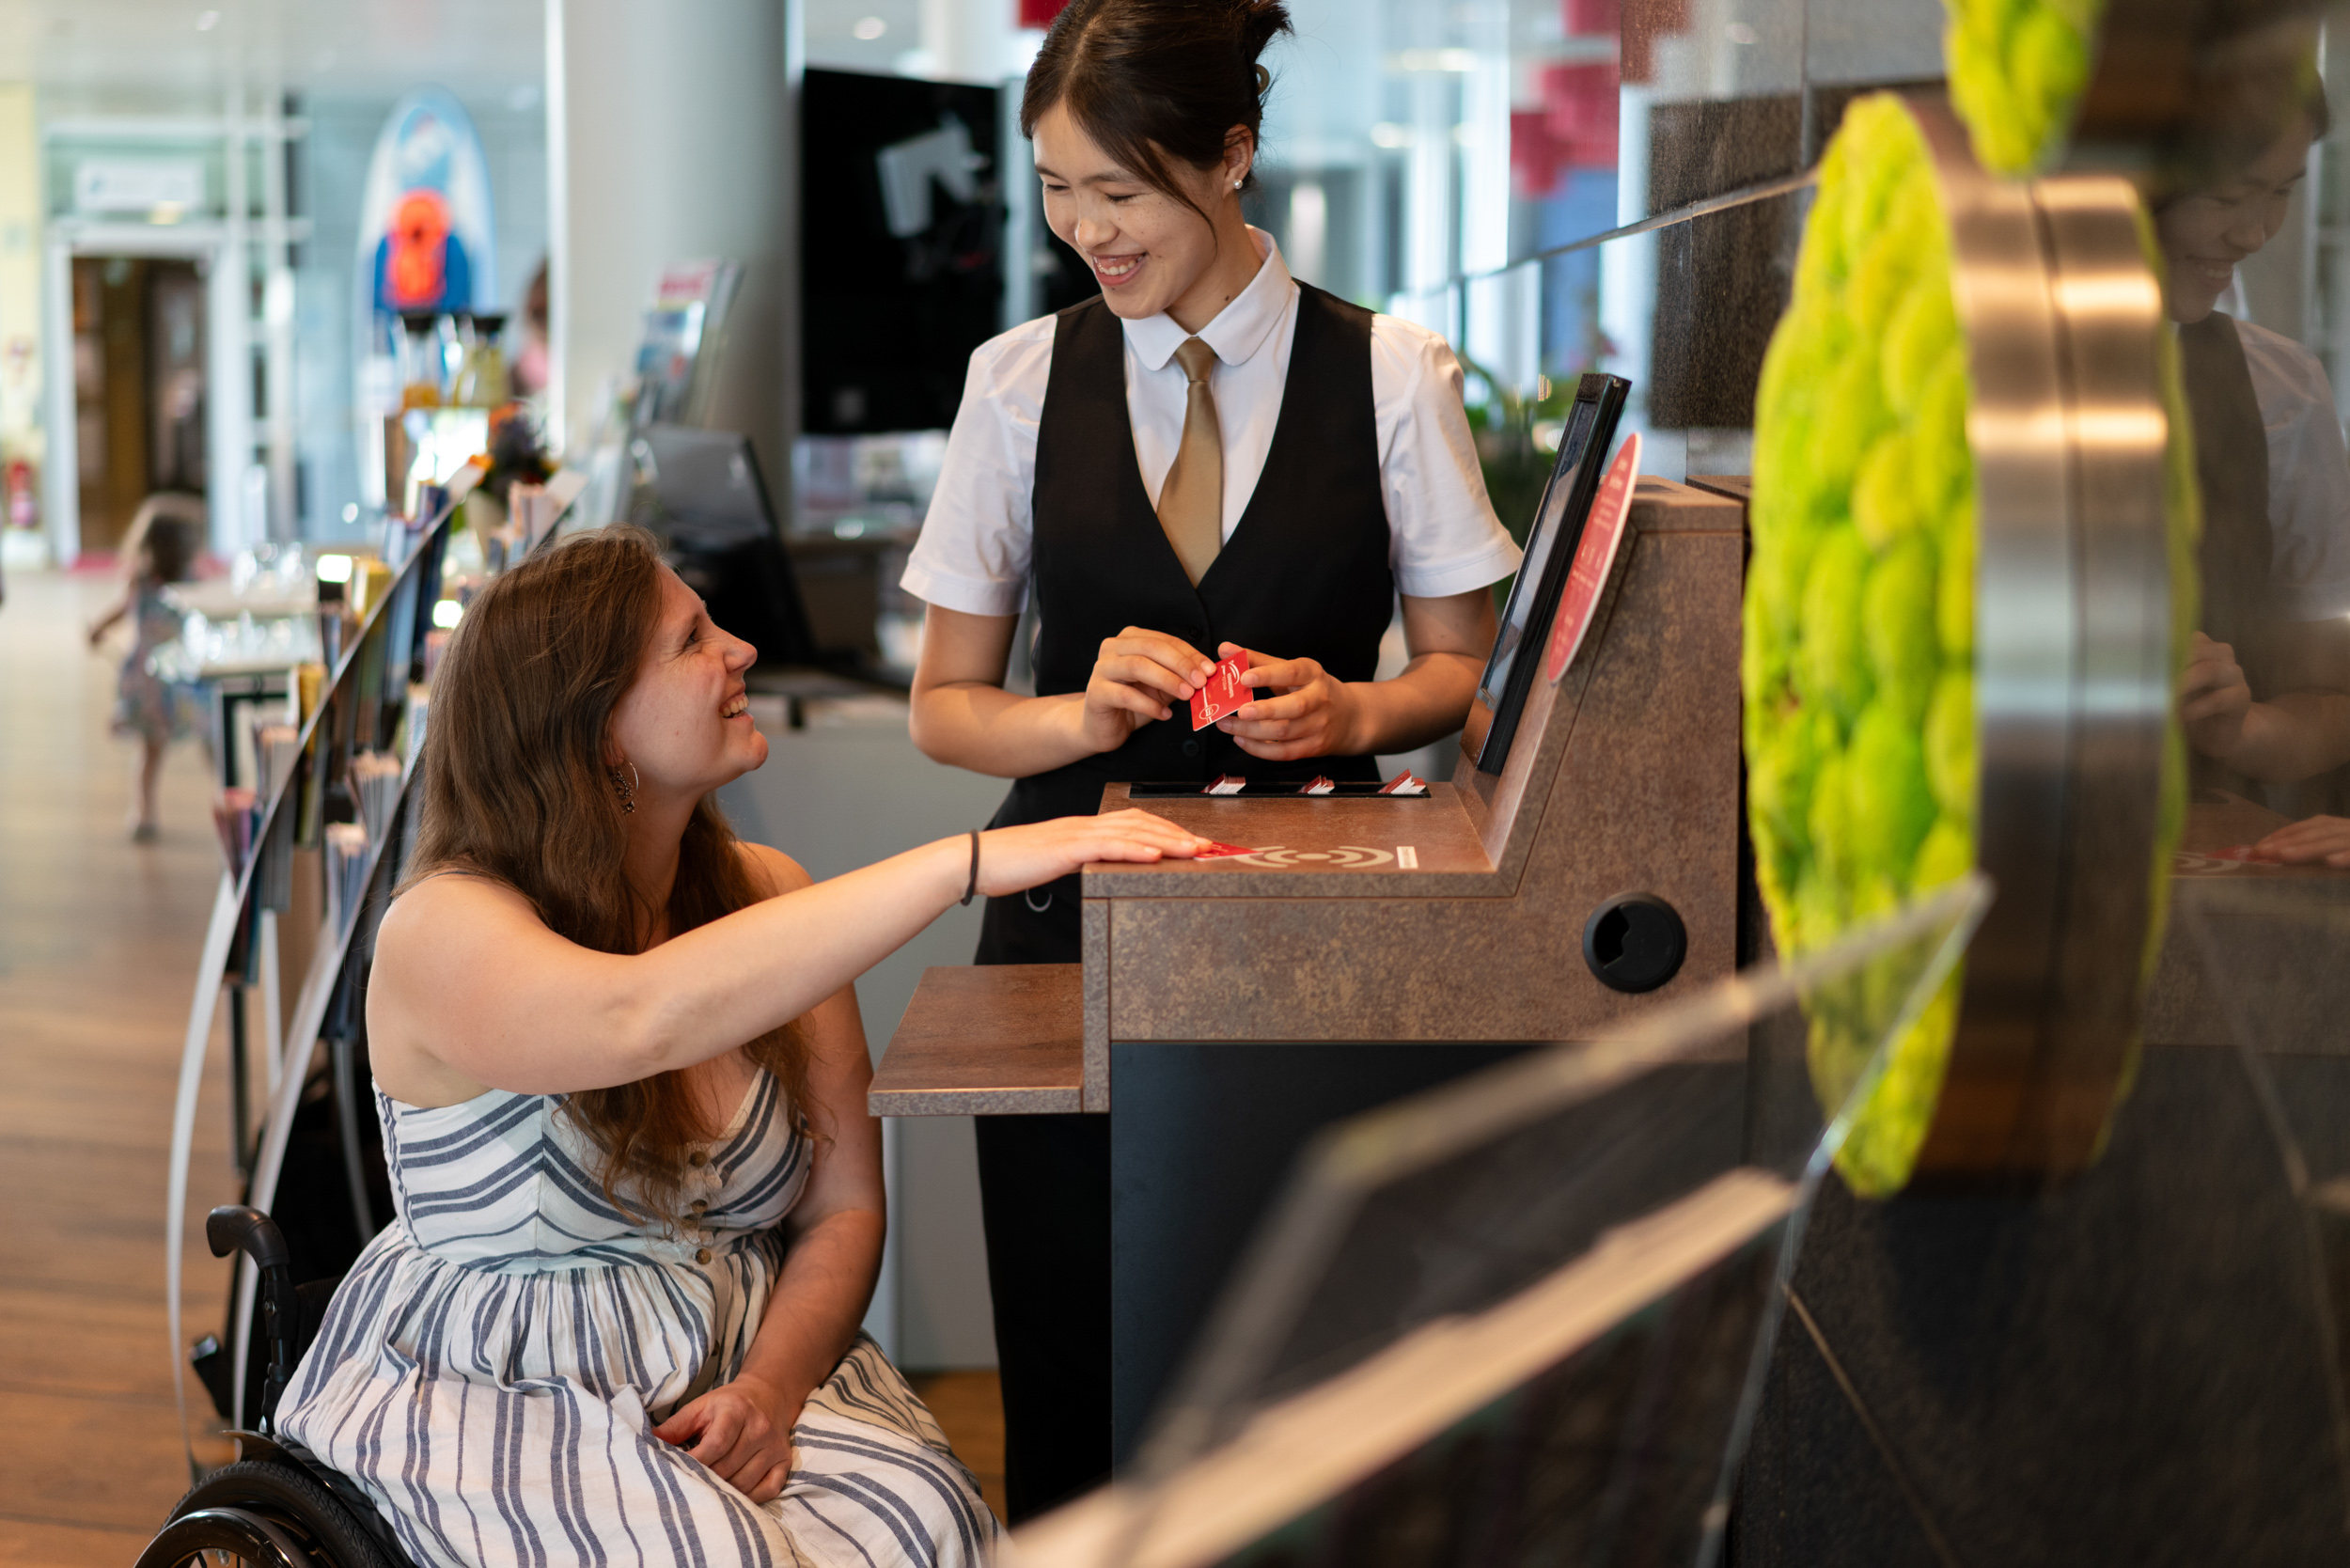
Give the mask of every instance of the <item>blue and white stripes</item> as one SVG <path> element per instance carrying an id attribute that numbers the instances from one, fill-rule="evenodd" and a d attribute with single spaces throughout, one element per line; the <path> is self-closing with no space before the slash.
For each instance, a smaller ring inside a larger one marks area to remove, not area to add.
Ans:
<path id="1" fill-rule="evenodd" d="M 280 1429 L 361 1484 L 385 1512 L 418 1565 L 535 1568 L 551 1564 L 773 1564 L 779 1568 L 985 1563 L 997 1526 L 932 1417 L 870 1340 L 861 1338 L 800 1415 L 790 1482 L 779 1499 L 758 1506 L 650 1429 L 688 1399 L 739 1372 L 783 1262 L 779 1223 L 806 1187 L 810 1153 L 773 1077 L 760 1074 L 729 1127 L 691 1172 L 686 1197 L 703 1204 L 674 1235 L 633 1221 L 603 1197 L 586 1141 L 550 1098 L 493 1091 L 455 1106 L 422 1110 L 378 1096 L 400 1216 L 366 1248 L 341 1287 L 281 1406 Z"/>

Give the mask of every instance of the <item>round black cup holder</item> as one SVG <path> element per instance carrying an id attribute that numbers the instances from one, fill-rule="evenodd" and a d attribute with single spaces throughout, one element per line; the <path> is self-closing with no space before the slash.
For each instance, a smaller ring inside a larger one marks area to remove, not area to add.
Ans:
<path id="1" fill-rule="evenodd" d="M 1635 995 L 1653 991 L 1668 982 L 1679 971 L 1686 956 L 1687 937 L 1683 919 L 1669 903 L 1653 894 L 1636 892 L 1610 897 L 1594 908 L 1583 931 L 1583 956 L 1593 976 L 1613 990 Z"/>

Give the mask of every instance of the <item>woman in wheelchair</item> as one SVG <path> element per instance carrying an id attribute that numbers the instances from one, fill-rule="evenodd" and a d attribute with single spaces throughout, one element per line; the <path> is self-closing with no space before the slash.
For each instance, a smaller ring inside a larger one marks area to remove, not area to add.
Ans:
<path id="1" fill-rule="evenodd" d="M 640 531 L 617 527 L 577 539 L 497 578 L 469 607 L 434 684 L 415 869 L 383 919 L 367 1005 L 370 1054 L 398 1214 L 343 1280 L 278 1409 L 277 1431 L 363 1488 L 417 1563 L 964 1563 L 984 1560 L 996 1526 L 932 1418 L 859 1325 L 876 1278 L 885 1225 L 879 1137 L 864 1105 L 870 1069 L 852 980 L 961 899 L 1045 884 L 1089 862 L 1191 855 L 1199 839 L 1143 812 L 1049 822 L 940 841 L 820 885 L 779 852 L 737 841 L 710 796 L 765 760 L 767 743 L 745 713 L 750 647 L 724 634 Z"/>

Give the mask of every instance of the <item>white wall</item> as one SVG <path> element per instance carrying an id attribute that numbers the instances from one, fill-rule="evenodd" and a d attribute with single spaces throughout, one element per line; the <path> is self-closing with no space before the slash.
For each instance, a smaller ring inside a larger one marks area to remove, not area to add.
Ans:
<path id="1" fill-rule="evenodd" d="M 565 440 L 575 445 L 592 437 L 602 394 L 630 368 L 653 284 L 666 262 L 700 257 L 730 257 L 745 266 L 712 416 L 714 424 L 751 434 L 772 485 L 790 474 L 781 348 L 788 267 L 788 181 L 795 177 L 787 135 L 786 7 L 782 0 L 697 0 L 686 6 L 650 0 L 547 0 L 547 93 L 553 350 Z"/>

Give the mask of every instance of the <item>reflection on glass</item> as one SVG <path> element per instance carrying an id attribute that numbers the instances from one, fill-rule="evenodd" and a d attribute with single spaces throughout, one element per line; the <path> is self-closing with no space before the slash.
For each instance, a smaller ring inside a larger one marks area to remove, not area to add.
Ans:
<path id="1" fill-rule="evenodd" d="M 2280 247 L 2288 228 L 2297 228 L 2314 148 L 2332 127 L 2322 83 L 2311 78 L 2296 97 L 2248 105 L 2223 76 L 2213 81 L 2201 138 L 2179 162 L 2192 173 L 2153 193 L 2154 215 L 2196 447 L 2202 511 L 2200 617 L 2180 697 L 2199 790 L 2261 801 L 2290 815 L 2323 814 L 2263 845 L 2263 852 L 2305 858 L 2326 845 L 2350 846 L 2350 823 L 2338 822 L 2350 756 L 2350 468 L 2330 382 L 2320 356 L 2298 340 L 2302 321 L 2280 321 L 2275 295 L 2306 292 L 2307 247 Z"/>
<path id="2" fill-rule="evenodd" d="M 1017 1544 L 1030 1568 L 1229 1563 L 1697 1561 L 1726 1518 L 1728 1492 L 1800 1223 L 1846 1125 L 1846 1111 L 1824 1119 L 1805 1076 L 1804 1011 L 1831 991 L 1864 1011 L 1879 1042 L 1904 1027 L 1956 960 L 1987 897 L 1973 878 L 1786 971 L 1752 970 L 1604 1042 L 1559 1046 L 1358 1119 L 1324 1134 L 1254 1243 L 1133 1479 L 1024 1531 Z M 1855 1103 L 1872 1089 L 1882 1056 L 1851 1085 Z"/>

